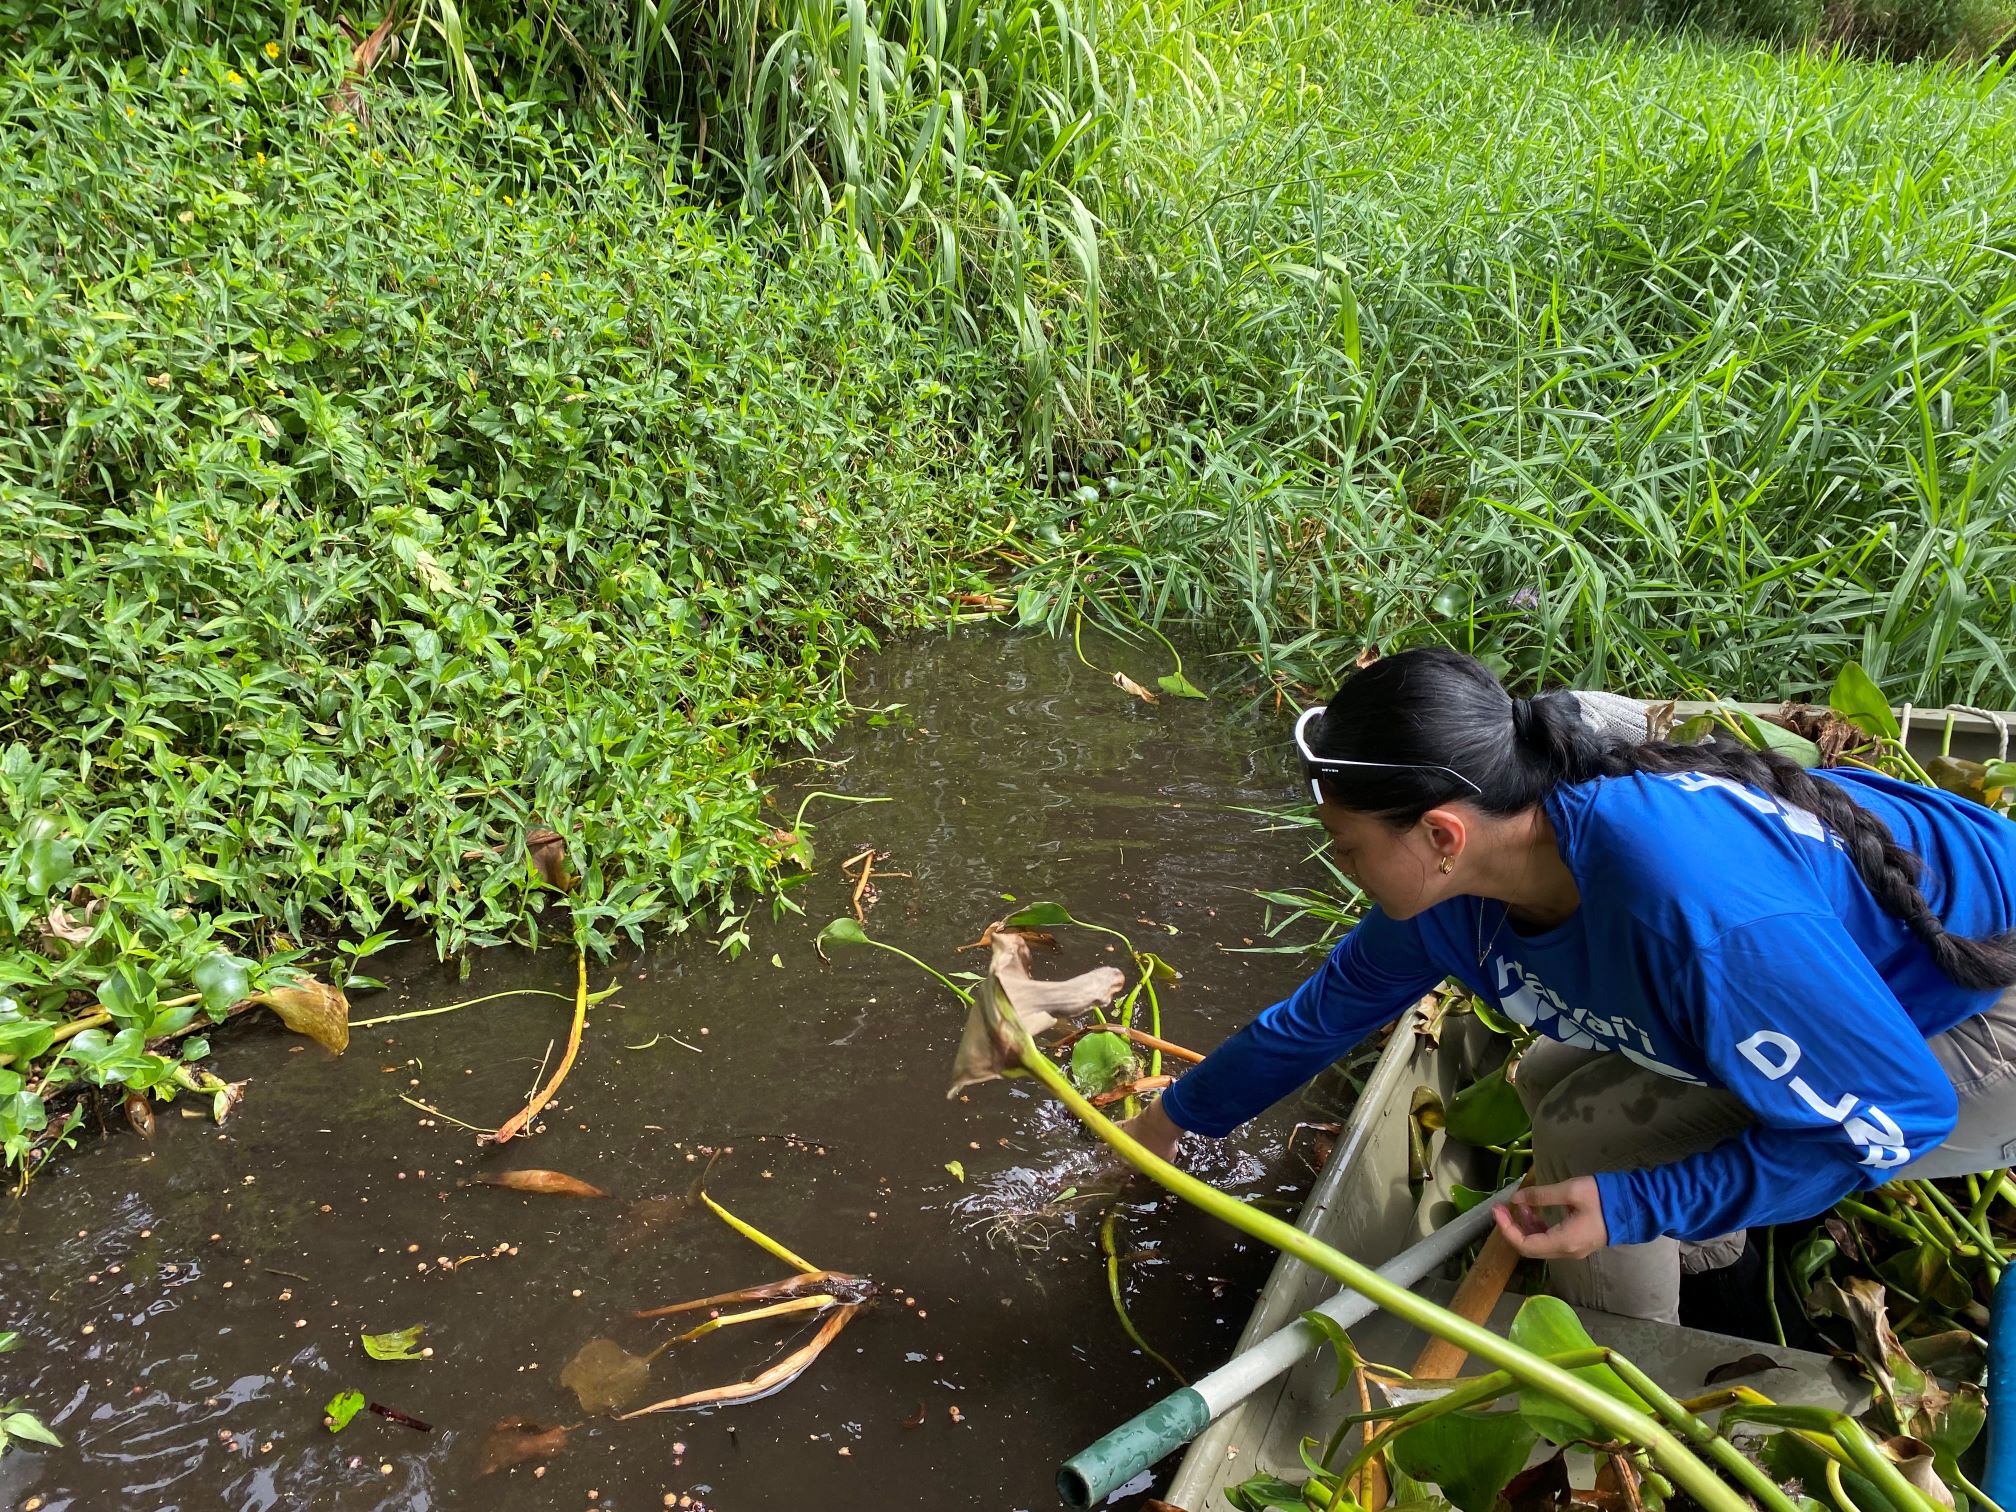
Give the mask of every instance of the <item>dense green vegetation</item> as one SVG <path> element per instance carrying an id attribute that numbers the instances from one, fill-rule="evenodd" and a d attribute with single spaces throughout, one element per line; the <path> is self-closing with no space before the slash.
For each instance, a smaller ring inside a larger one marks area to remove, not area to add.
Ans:
<path id="1" fill-rule="evenodd" d="M 1851 656 L 1904 697 L 2010 704 L 2016 599 L 2007 341 L 2016 318 L 2016 98 L 2000 65 L 1895 67 L 1682 39 L 1581 40 L 1370 1 L 911 10 L 867 5 L 526 17 L 429 1 L 371 45 L 302 10 L 7 7 L 0 92 L 0 654 L 7 686 L 0 793 L 15 840 L 0 863 L 0 1144 L 20 1158 L 66 1081 L 185 1086 L 144 1044 L 189 1018 L 188 983 L 217 956 L 430 934 L 444 951 L 536 933 L 557 887 L 584 945 L 703 920 L 733 949 L 741 910 L 803 855 L 793 815 L 763 809 L 760 768 L 842 718 L 845 658 L 883 631 L 942 623 L 966 595 L 1002 592 L 1026 623 L 1181 622 L 1238 655 L 1218 677 L 1323 684 L 1363 645 L 1444 636 L 1526 678 L 1765 697 L 1811 693 Z M 102 1008 L 108 1031 L 50 1036 Z"/>
<path id="2" fill-rule="evenodd" d="M 1306 10 L 1226 9 L 1183 37 L 1196 77 L 1215 59 L 1270 57 L 1270 67 L 1225 69 L 1207 102 L 1169 91 L 1142 104 L 1129 164 L 1142 188 L 1112 216 L 1106 332 L 1113 366 L 1130 361 L 1131 434 L 1144 444 L 1083 523 L 1088 548 L 1146 600 L 1236 627 L 1295 677 L 1340 664 L 1360 644 L 1434 631 L 1527 677 L 1648 690 L 1696 682 L 1754 698 L 1815 694 L 1841 660 L 1858 659 L 1901 698 L 2009 701 L 2016 545 L 2008 492 L 2015 446 L 2006 340 L 2016 316 L 2016 95 L 2000 71 L 1901 70 L 1687 42 L 1596 45 L 1392 8 L 1333 4 Z"/>

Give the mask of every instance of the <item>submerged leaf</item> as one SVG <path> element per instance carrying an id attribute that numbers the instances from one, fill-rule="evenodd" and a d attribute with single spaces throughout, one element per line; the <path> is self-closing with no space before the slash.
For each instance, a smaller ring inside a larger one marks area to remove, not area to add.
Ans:
<path id="1" fill-rule="evenodd" d="M 657 1195 L 636 1200 L 625 1210 L 612 1235 L 611 1242 L 614 1247 L 626 1247 L 649 1237 L 666 1224 L 687 1219 L 700 1210 L 698 1202 L 687 1195 Z"/>
<path id="2" fill-rule="evenodd" d="M 404 1329 L 378 1334 L 361 1334 L 361 1340 L 365 1351 L 372 1359 L 382 1361 L 416 1360 L 422 1358 L 419 1352 L 419 1343 L 424 1331 L 424 1325 L 414 1325 Z"/>
<path id="3" fill-rule="evenodd" d="M 533 1194 L 556 1195 L 580 1198 L 606 1198 L 608 1193 L 583 1181 L 560 1172 L 541 1169 L 520 1169 L 478 1178 L 473 1184 Z"/>
<path id="4" fill-rule="evenodd" d="M 63 1448 L 61 1439 L 29 1412 L 17 1411 L 0 1417 L 0 1445 L 10 1440 L 39 1444 L 55 1448 Z"/>
<path id="5" fill-rule="evenodd" d="M 1135 1058 L 1127 1042 L 1119 1036 L 1105 1033 L 1092 1033 L 1079 1040 L 1072 1048 L 1070 1071 L 1073 1082 L 1088 1096 L 1097 1096 L 1132 1078 L 1138 1072 Z"/>
<path id="6" fill-rule="evenodd" d="M 303 978 L 284 986 L 270 988 L 254 996 L 252 1001 L 271 1008 L 289 1030 L 312 1039 L 334 1053 L 343 1053 L 349 1041 L 348 1003 L 345 994 L 339 989 L 311 978 Z"/>
<path id="7" fill-rule="evenodd" d="M 145 1139 L 153 1140 L 157 1128 L 156 1121 L 147 1093 L 136 1089 L 127 1092 L 123 1100 L 123 1111 L 131 1127 Z"/>
<path id="8" fill-rule="evenodd" d="M 529 1461 L 552 1458 L 566 1447 L 570 1429 L 565 1426 L 547 1426 L 519 1416 L 501 1420 L 491 1428 L 484 1440 L 478 1463 L 478 1475 L 483 1476 Z"/>
<path id="9" fill-rule="evenodd" d="M 365 1406 L 365 1399 L 361 1393 L 355 1391 L 341 1392 L 332 1398 L 325 1408 L 325 1425 L 331 1433 L 340 1433 Z"/>
<path id="10" fill-rule="evenodd" d="M 1114 967 L 1101 967 L 1060 982 L 1041 982 L 1029 977 L 1029 943 L 1023 935 L 1002 930 L 992 937 L 990 974 L 976 987 L 956 1057 L 949 1098 L 966 1086 L 998 1078 L 1004 1070 L 1019 1063 L 1022 1043 L 1054 1025 L 1059 1018 L 1077 1015 L 1112 1002 L 1124 987 L 1124 975 Z"/>
<path id="11" fill-rule="evenodd" d="M 561 1370 L 561 1383 L 575 1393 L 583 1411 L 594 1415 L 621 1409 L 641 1395 L 650 1385 L 650 1364 L 648 1359 L 631 1354 L 611 1339 L 598 1337 L 583 1345 Z"/>

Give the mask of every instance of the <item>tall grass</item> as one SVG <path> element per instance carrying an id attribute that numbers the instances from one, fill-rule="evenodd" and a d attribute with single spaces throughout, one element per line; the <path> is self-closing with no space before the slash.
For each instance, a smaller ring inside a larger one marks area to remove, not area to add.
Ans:
<path id="1" fill-rule="evenodd" d="M 2002 68 L 1893 67 L 1680 40 L 1568 39 L 1377 4 L 1200 6 L 1169 25 L 1159 88 L 1139 91 L 1115 156 L 1132 193 L 1114 209 L 1106 245 L 1107 416 L 1077 459 L 1083 505 L 1074 535 L 1031 561 L 1024 613 L 1062 624 L 1084 594 L 1117 596 L 1131 613 L 1234 626 L 1271 673 L 1322 681 L 1363 645 L 1442 637 L 1499 662 L 1511 675 L 1654 690 L 1702 684 L 1759 698 L 1812 692 L 1842 659 L 1857 657 L 1906 696 L 2011 702 L 2016 590 L 2010 343 L 2016 332 L 2016 98 Z"/>

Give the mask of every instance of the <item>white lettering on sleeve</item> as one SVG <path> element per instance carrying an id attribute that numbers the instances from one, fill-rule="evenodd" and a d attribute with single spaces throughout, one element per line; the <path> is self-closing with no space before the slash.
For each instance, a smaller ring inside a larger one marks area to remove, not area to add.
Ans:
<path id="1" fill-rule="evenodd" d="M 1872 1104 L 1862 1103 L 1856 1094 L 1846 1092 L 1833 1102 L 1828 1101 L 1803 1078 L 1794 1076 L 1787 1085 L 1790 1092 L 1821 1117 L 1837 1125 L 1863 1153 L 1862 1164 L 1879 1169 L 1891 1169 L 1904 1164 L 1913 1157 L 1900 1128 L 1886 1112 Z M 1799 1064 L 1804 1052 L 1793 1037 L 1774 1030 L 1757 1030 L 1738 1044 L 1737 1050 L 1758 1072 L 1772 1082 L 1783 1082 Z"/>

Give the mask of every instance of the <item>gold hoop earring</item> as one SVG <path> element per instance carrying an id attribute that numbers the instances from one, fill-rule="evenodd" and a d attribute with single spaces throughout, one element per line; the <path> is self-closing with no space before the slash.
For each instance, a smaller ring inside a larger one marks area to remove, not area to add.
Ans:
<path id="1" fill-rule="evenodd" d="M 1439 866 L 1440 873 L 1446 876 L 1452 872 L 1454 863 L 1452 858 L 1448 856 L 1444 856 L 1441 860 Z"/>

